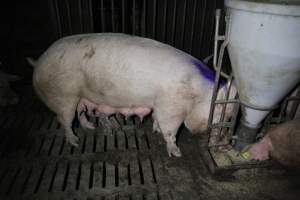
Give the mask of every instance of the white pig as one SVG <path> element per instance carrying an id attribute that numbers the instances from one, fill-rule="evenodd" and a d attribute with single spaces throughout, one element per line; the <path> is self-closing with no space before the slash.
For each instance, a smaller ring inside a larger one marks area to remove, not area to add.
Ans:
<path id="1" fill-rule="evenodd" d="M 208 68 L 195 58 L 183 52 L 168 45 L 149 39 L 117 33 L 98 33 L 94 34 L 75 35 L 63 38 L 55 42 L 37 61 L 28 60 L 34 66 L 33 85 L 37 94 L 57 116 L 65 131 L 66 140 L 74 146 L 78 146 L 78 138 L 74 134 L 71 127 L 77 106 L 81 99 L 85 99 L 98 105 L 105 105 L 115 108 L 150 108 L 157 127 L 162 133 L 167 145 L 168 155 L 181 156 L 180 150 L 176 144 L 176 134 L 179 127 L 183 122 L 192 133 L 204 131 L 207 127 L 208 118 L 213 87 L 214 72 Z M 227 86 L 223 86 L 218 94 L 223 97 Z M 220 113 L 221 108 L 217 107 L 216 113 Z"/>

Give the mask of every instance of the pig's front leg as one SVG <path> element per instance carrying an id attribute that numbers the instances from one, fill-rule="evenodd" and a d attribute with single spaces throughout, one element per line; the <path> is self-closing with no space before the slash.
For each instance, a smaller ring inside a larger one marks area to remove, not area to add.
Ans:
<path id="1" fill-rule="evenodd" d="M 159 110 L 153 111 L 156 112 L 157 119 L 157 123 L 158 123 L 165 141 L 166 141 L 168 155 L 171 157 L 172 155 L 176 157 L 181 157 L 182 155 L 180 150 L 176 144 L 176 135 L 178 130 L 180 126 L 183 121 L 183 118 L 181 113 L 176 113 L 176 111 L 162 109 L 162 110 L 157 109 Z"/>

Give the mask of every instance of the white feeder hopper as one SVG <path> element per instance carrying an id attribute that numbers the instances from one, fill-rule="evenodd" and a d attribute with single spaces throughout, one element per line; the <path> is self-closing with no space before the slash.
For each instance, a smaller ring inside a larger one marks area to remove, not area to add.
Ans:
<path id="1" fill-rule="evenodd" d="M 248 141 L 242 139 L 247 133 L 246 129 L 252 129 L 256 131 L 262 121 L 266 116 L 296 85 L 300 80 L 300 1 L 266 0 L 225 0 L 225 4 L 230 17 L 230 23 L 228 50 L 237 87 L 239 97 L 242 103 L 242 123 L 244 127 L 239 129 L 241 138 L 237 139 L 240 144 L 239 151 Z M 249 136 L 252 141 L 254 136 Z"/>

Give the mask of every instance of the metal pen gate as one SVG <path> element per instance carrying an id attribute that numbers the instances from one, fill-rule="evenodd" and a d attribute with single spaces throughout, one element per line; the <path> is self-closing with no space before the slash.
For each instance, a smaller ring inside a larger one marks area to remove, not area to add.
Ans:
<path id="1" fill-rule="evenodd" d="M 49 8 L 53 9 L 53 23 L 56 28 L 57 36 L 58 37 L 74 34 L 90 32 L 119 32 L 151 38 L 171 45 L 187 52 L 198 58 L 204 58 L 213 53 L 214 29 L 214 17 L 215 9 L 223 7 L 223 0 L 138 0 L 52 0 Z"/>

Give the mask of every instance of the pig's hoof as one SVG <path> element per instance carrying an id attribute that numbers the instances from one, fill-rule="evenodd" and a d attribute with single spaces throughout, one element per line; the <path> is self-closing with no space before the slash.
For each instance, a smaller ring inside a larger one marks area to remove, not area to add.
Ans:
<path id="1" fill-rule="evenodd" d="M 175 145 L 169 145 L 171 146 L 167 146 L 167 149 L 169 157 L 173 156 L 172 155 L 176 157 L 181 157 L 182 155 L 180 149 Z"/>
<path id="2" fill-rule="evenodd" d="M 67 143 L 71 144 L 73 146 L 78 147 L 79 145 L 79 138 L 77 136 L 73 135 L 71 136 L 66 136 L 66 139 Z"/>

